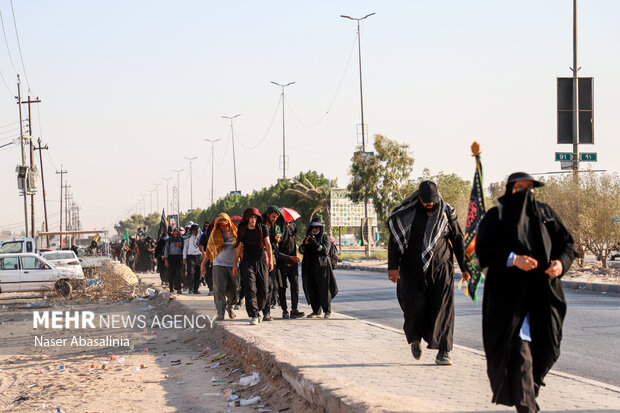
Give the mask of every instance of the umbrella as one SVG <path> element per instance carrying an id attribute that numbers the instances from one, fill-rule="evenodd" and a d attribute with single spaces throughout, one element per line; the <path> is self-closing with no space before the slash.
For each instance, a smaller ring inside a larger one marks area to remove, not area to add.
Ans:
<path id="1" fill-rule="evenodd" d="M 295 210 L 291 208 L 283 207 L 281 208 L 282 214 L 282 215 L 287 223 L 288 222 L 294 221 L 300 217 L 301 215 Z"/>
<path id="2" fill-rule="evenodd" d="M 240 222 L 241 222 L 242 218 L 241 216 L 233 216 L 231 217 L 230 218 L 232 223 L 233 223 L 237 228 Z"/>

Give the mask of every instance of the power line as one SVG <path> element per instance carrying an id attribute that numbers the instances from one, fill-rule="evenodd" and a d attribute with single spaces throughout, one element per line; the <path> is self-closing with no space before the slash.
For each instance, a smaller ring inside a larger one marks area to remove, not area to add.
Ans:
<path id="1" fill-rule="evenodd" d="M 282 101 L 282 96 L 281 94 L 275 109 L 270 123 L 265 133 L 256 145 L 252 146 L 245 145 L 240 139 L 238 139 L 240 144 L 245 148 L 251 150 L 256 148 L 261 145 L 267 136 L 267 135 L 271 129 L 273 124 L 279 108 Z M 239 137 L 239 134 L 237 134 L 237 137 Z"/>
<path id="2" fill-rule="evenodd" d="M 285 103 L 289 109 L 294 118 L 303 126 L 308 127 L 312 127 L 316 126 L 322 122 L 329 113 L 334 105 L 342 87 L 347 73 L 348 72 L 351 60 L 357 41 L 357 35 L 356 33 L 345 67 L 338 86 L 334 95 L 327 109 L 321 117 L 315 122 L 309 123 L 303 121 L 296 115 L 289 102 L 287 100 Z"/>
<path id="3" fill-rule="evenodd" d="M 0 22 L 2 26 L 2 29 L 6 46 L 8 56 L 15 73 L 19 73 L 16 69 L 11 55 L 7 37 L 1 11 L 0 12 Z"/>
<path id="4" fill-rule="evenodd" d="M 7 91 L 12 98 L 14 94 L 11 91 L 1 71 L 0 72 L 0 77 L 5 86 Z"/>
<path id="5" fill-rule="evenodd" d="M 28 90 L 31 94 L 32 93 L 28 78 L 26 71 L 26 68 L 24 62 L 20 43 L 16 21 L 13 5 L 13 0 L 10 0 L 12 14 L 14 25 L 17 42 L 18 48 L 19 53 L 24 73 L 24 76 L 28 85 Z"/>

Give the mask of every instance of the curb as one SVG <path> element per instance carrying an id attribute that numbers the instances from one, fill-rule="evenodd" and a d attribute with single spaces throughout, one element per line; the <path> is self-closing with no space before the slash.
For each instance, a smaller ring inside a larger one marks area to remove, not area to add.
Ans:
<path id="1" fill-rule="evenodd" d="M 564 288 L 576 290 L 580 290 L 594 293 L 614 295 L 620 295 L 620 284 L 594 283 L 581 282 L 577 281 L 562 280 L 562 284 Z M 369 267 L 363 266 L 341 265 L 339 264 L 335 269 L 366 271 L 370 272 L 387 273 L 387 267 Z M 455 279 L 460 279 L 457 275 L 455 271 Z"/>

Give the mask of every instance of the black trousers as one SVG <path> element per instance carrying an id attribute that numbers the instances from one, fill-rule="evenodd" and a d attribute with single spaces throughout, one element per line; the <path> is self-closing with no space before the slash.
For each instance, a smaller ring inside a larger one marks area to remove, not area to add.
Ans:
<path id="1" fill-rule="evenodd" d="M 290 284 L 291 304 L 292 311 L 298 310 L 299 294 L 298 269 L 298 265 L 296 264 L 284 265 L 277 269 L 277 280 L 279 299 L 281 308 L 285 313 L 287 310 L 287 302 L 286 298 L 287 280 Z"/>
<path id="2" fill-rule="evenodd" d="M 251 261 L 246 258 L 240 262 L 240 270 L 244 286 L 246 309 L 249 317 L 260 317 L 260 310 L 265 309 L 267 295 L 268 283 L 268 269 L 265 260 Z"/>
<path id="3" fill-rule="evenodd" d="M 213 275 L 213 266 L 211 261 L 207 261 L 206 267 L 205 280 L 207 284 L 207 286 L 210 292 L 214 292 Z"/>
<path id="4" fill-rule="evenodd" d="M 533 362 L 531 350 L 531 343 L 517 338 L 512 344 L 512 349 L 510 359 L 507 364 L 508 376 L 511 398 L 514 405 L 518 413 L 535 413 L 540 410 L 535 400 L 537 392 L 533 377 Z"/>
<path id="5" fill-rule="evenodd" d="M 168 281 L 167 272 L 168 269 L 165 266 L 165 262 L 163 256 L 161 256 L 157 258 L 157 268 L 160 275 L 161 282 L 164 283 Z"/>
<path id="6" fill-rule="evenodd" d="M 177 291 L 181 291 L 182 258 L 182 255 L 169 255 L 168 259 L 169 263 L 168 272 L 168 279 L 170 292 L 172 292 L 176 289 Z"/>
<path id="7" fill-rule="evenodd" d="M 274 267 L 274 270 L 268 273 L 267 281 L 267 285 L 266 300 L 265 305 L 262 311 L 264 315 L 269 315 L 272 303 L 276 296 L 278 291 L 276 285 L 276 271 Z"/>
<path id="8" fill-rule="evenodd" d="M 201 274 L 200 271 L 202 260 L 202 255 L 187 255 L 187 274 L 189 290 L 195 292 L 195 294 L 199 290 Z"/>
<path id="9" fill-rule="evenodd" d="M 315 269 L 309 276 L 306 285 L 311 307 L 314 314 L 320 314 L 321 309 L 327 314 L 331 314 L 331 299 L 332 299 L 330 291 L 329 284 L 326 274 L 321 274 Z"/>

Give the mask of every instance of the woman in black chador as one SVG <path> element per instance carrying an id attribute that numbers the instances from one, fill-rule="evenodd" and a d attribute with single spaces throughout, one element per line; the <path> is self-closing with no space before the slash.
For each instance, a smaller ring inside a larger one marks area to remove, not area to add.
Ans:
<path id="1" fill-rule="evenodd" d="M 482 267 L 488 269 L 484 288 L 483 311 L 483 340 L 487 361 L 487 370 L 495 403 L 516 406 L 517 412 L 530 413 L 539 411 L 535 399 L 545 376 L 559 356 L 563 321 L 566 311 L 566 304 L 560 278 L 569 268 L 575 256 L 575 251 L 573 239 L 556 214 L 548 205 L 535 200 L 534 188 L 544 185 L 525 173 L 520 172 L 510 175 L 507 182 L 505 195 L 500 198 L 498 206 L 489 210 L 481 222 L 477 236 L 476 252 Z"/>
<path id="2" fill-rule="evenodd" d="M 332 246 L 328 235 L 323 233 L 323 224 L 320 219 L 316 218 L 309 223 L 307 233 L 303 243 L 299 248 L 300 253 L 303 254 L 302 265 L 302 278 L 303 288 L 307 301 L 311 306 L 313 311 L 307 318 L 317 318 L 321 316 L 321 309 L 324 313 L 324 318 L 331 318 L 331 300 L 336 296 L 338 289 L 333 271 L 331 259 L 329 254 Z"/>

